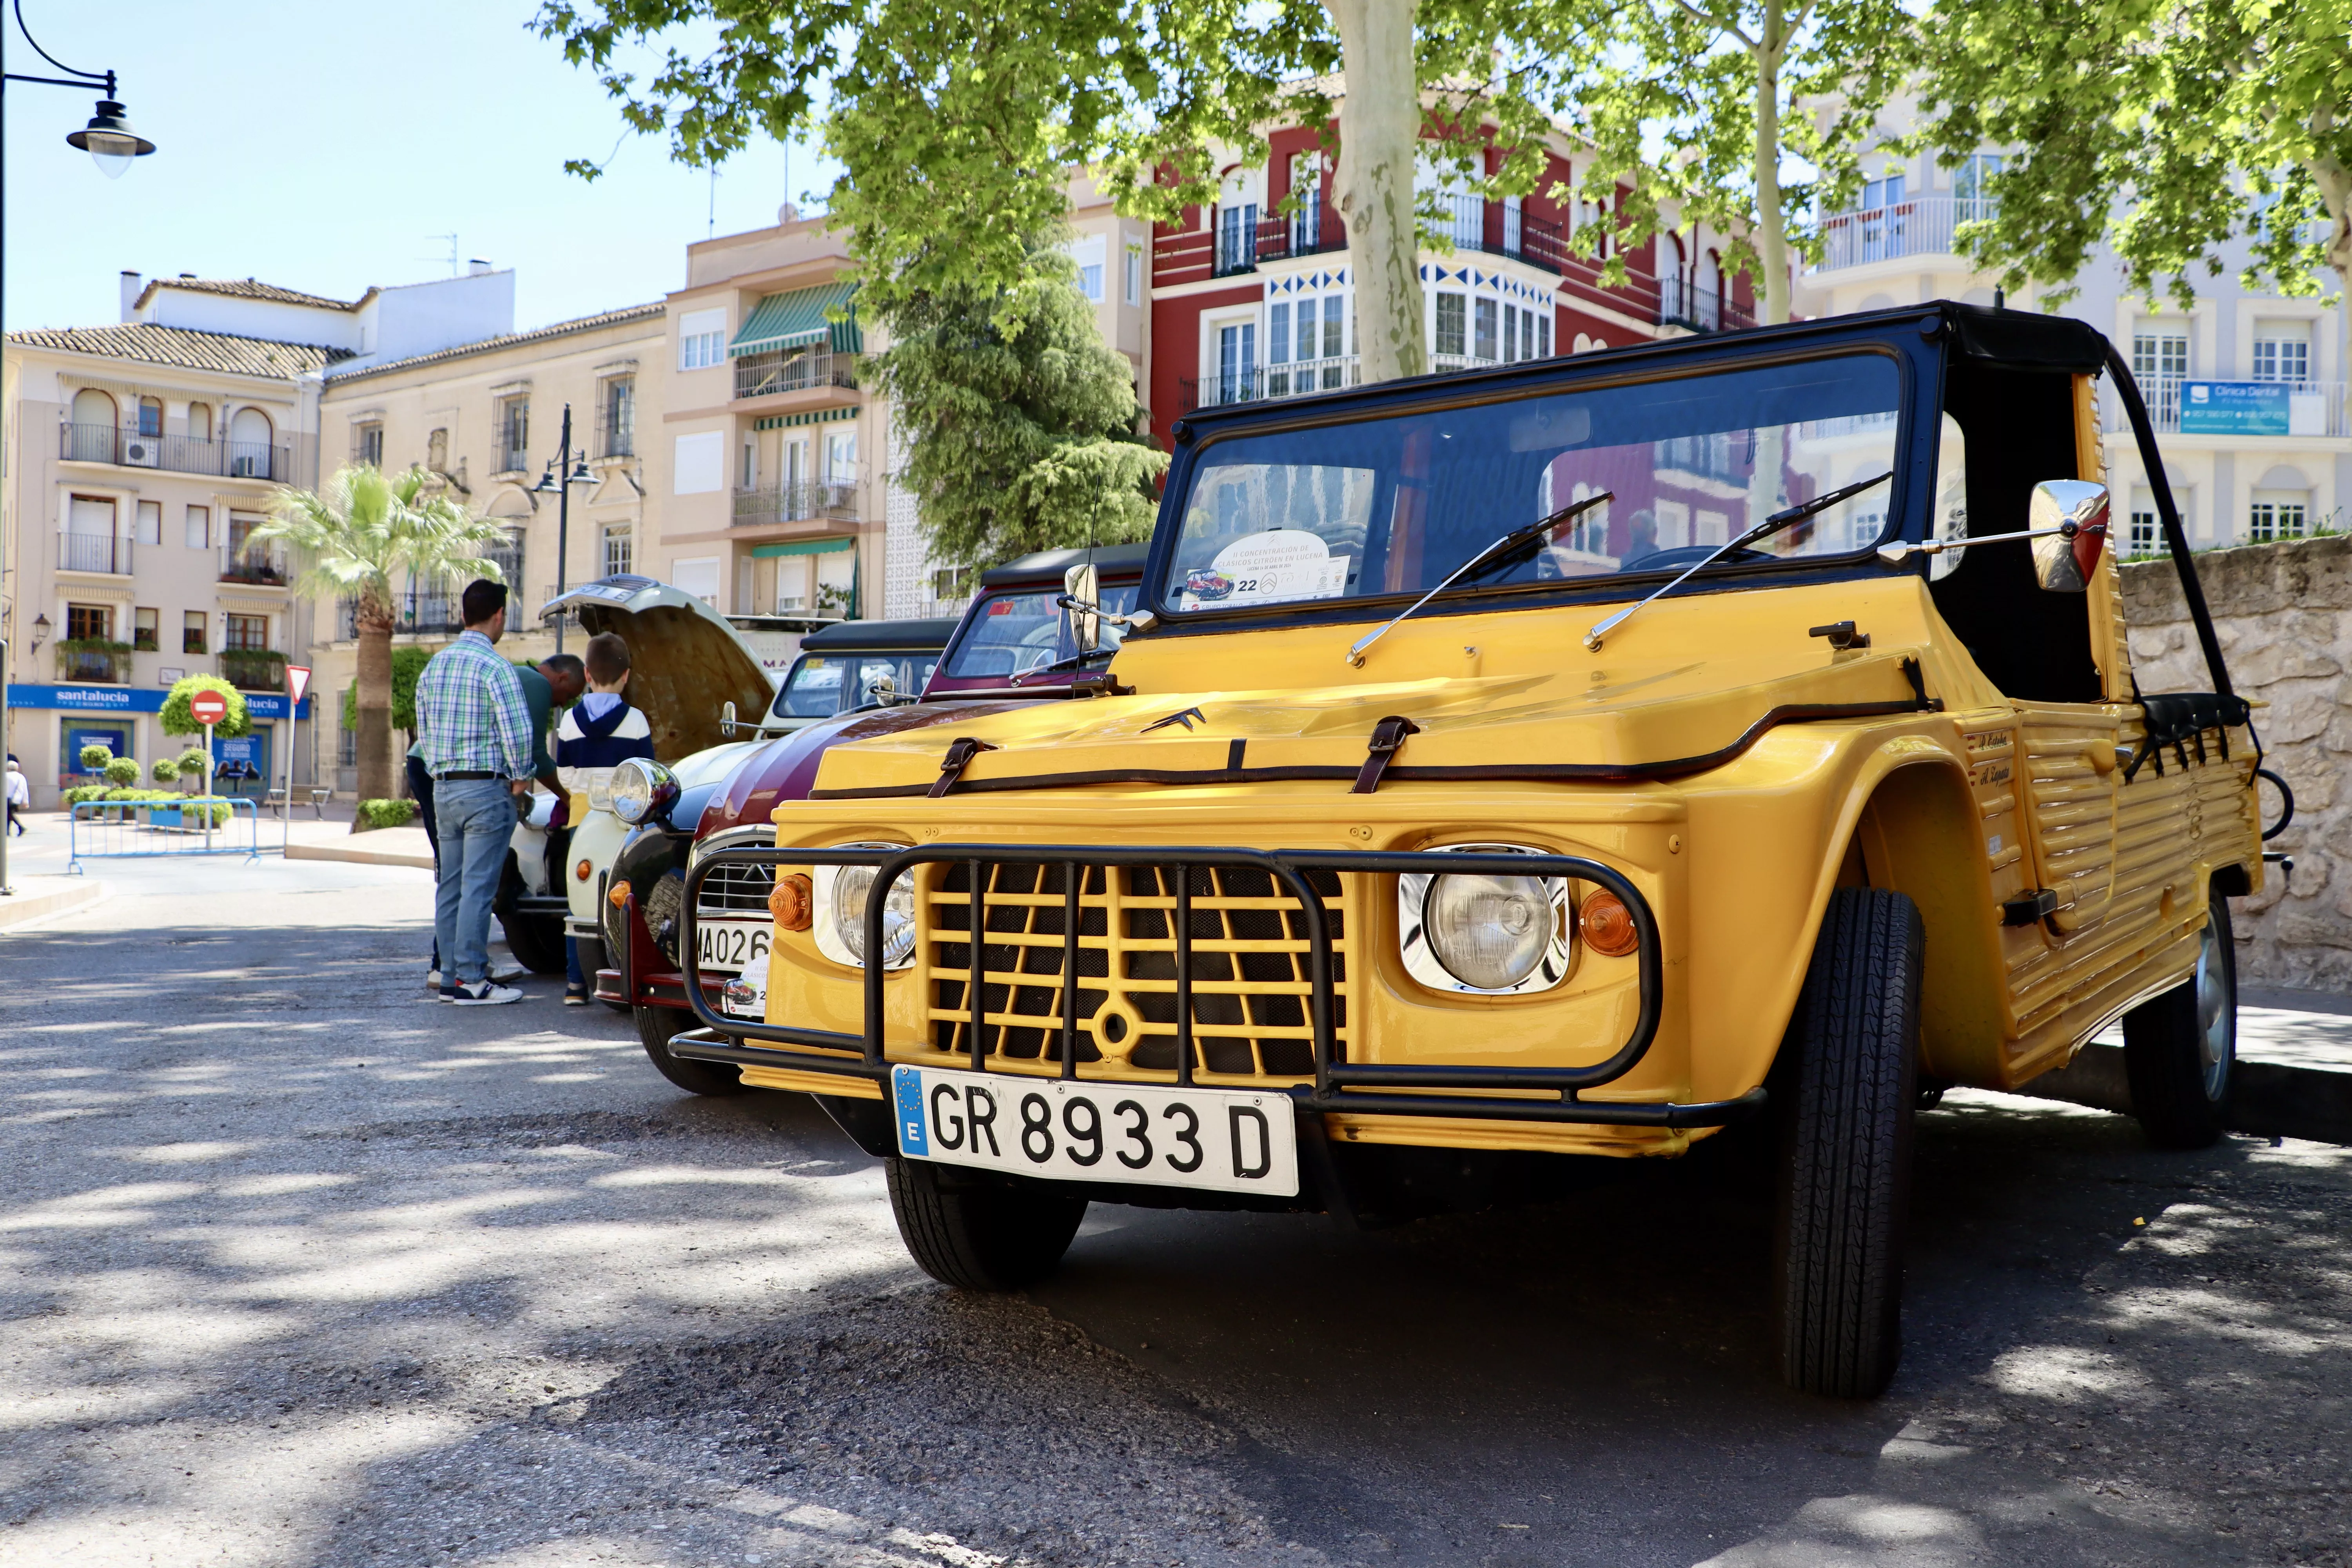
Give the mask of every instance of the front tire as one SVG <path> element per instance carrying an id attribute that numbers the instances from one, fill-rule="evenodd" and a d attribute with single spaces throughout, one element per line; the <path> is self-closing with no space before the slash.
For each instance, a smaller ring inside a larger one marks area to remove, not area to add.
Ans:
<path id="1" fill-rule="evenodd" d="M 886 1163 L 887 1189 L 902 1240 L 915 1261 L 936 1280 L 961 1289 L 1009 1292 L 1040 1281 L 1054 1274 L 1084 1217 L 1087 1202 L 960 1173 L 945 1175 L 937 1163 L 892 1156 Z"/>
<path id="2" fill-rule="evenodd" d="M 2217 891 L 2210 895 L 2209 920 L 2202 934 L 2196 970 L 2189 980 L 2132 1010 L 2124 1016 L 2126 1068 L 2134 1112 L 2150 1141 L 2162 1149 L 2193 1149 L 2211 1146 L 2229 1127 L 2234 1085 L 2236 1002 L 2233 940 L 2227 900 Z"/>
<path id="3" fill-rule="evenodd" d="M 692 1016 L 668 1007 L 637 1005 L 633 1008 L 643 1048 L 651 1063 L 671 1084 L 696 1095 L 718 1098 L 738 1096 L 751 1091 L 741 1080 L 739 1070 L 730 1066 L 683 1059 L 672 1054 L 667 1046 L 671 1037 L 688 1026 Z"/>
<path id="4" fill-rule="evenodd" d="M 563 921 L 558 917 L 503 913 L 499 917 L 508 944 L 517 961 L 535 974 L 563 974 L 566 971 Z"/>
<path id="5" fill-rule="evenodd" d="M 1799 1390 L 1842 1398 L 1872 1398 L 1885 1389 L 1899 1362 L 1903 1258 L 1912 1152 L 1924 926 L 1912 900 L 1889 890 L 1848 888 L 1832 893 L 1783 1051 L 1793 1055 L 1776 1074 L 1782 1100 L 1775 1254 L 1775 1307 L 1782 1378 Z"/>

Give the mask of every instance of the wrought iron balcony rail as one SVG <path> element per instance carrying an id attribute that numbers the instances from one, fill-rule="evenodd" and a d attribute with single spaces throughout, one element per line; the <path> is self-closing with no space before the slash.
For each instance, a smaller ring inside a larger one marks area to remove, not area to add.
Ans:
<path id="1" fill-rule="evenodd" d="M 131 573 L 132 544 L 131 540 L 114 535 L 68 532 L 61 538 L 60 568 L 68 571 L 128 575 Z"/>
<path id="2" fill-rule="evenodd" d="M 152 436 L 110 425 L 68 423 L 60 426 L 59 456 L 64 460 L 101 463 L 211 476 L 286 482 L 292 478 L 291 447 L 267 441 L 215 440 L 178 435 Z"/>
<path id="3" fill-rule="evenodd" d="M 734 494 L 732 521 L 737 526 L 753 526 L 811 519 L 852 522 L 859 521 L 858 485 L 854 475 L 830 479 L 737 490 Z"/>
<path id="4" fill-rule="evenodd" d="M 827 345 L 811 344 L 745 354 L 733 360 L 734 397 L 742 399 L 824 387 L 856 387 L 855 356 L 835 353 Z"/>

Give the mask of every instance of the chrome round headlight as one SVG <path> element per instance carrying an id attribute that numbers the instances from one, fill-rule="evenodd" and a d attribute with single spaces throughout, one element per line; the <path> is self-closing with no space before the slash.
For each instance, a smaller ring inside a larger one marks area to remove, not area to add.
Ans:
<path id="1" fill-rule="evenodd" d="M 612 776 L 608 790 L 611 808 L 624 822 L 634 826 L 649 819 L 657 819 L 677 799 L 678 786 L 670 771 L 658 763 L 644 758 L 631 758 L 618 764 Z"/>
<path id="2" fill-rule="evenodd" d="M 1451 974 L 1478 991 L 1501 991 L 1515 985 L 1534 973 L 1551 940 L 1555 921 L 1544 883 L 1539 878 L 1454 874 L 1433 877 L 1425 898 L 1423 923 L 1433 954 Z"/>
<path id="3" fill-rule="evenodd" d="M 1575 968 L 1577 924 L 1568 879 L 1506 874 L 1414 872 L 1399 876 L 1397 887 L 1399 931 L 1403 965 L 1414 980 L 1439 990 L 1489 994 L 1517 994 L 1547 990 L 1562 983 Z M 1548 853 L 1515 845 L 1478 843 L 1442 846 L 1442 852 L 1489 855 L 1517 855 Z"/>
<path id="4" fill-rule="evenodd" d="M 866 964 L 865 914 L 876 868 L 864 866 L 815 867 L 812 881 L 812 929 L 821 953 L 837 963 L 858 968 Z M 885 970 L 901 968 L 913 962 L 918 936 L 914 873 L 910 868 L 897 877 L 884 897 L 881 962 Z M 869 842 L 839 846 L 844 848 L 897 850 L 907 847 L 892 843 Z"/>

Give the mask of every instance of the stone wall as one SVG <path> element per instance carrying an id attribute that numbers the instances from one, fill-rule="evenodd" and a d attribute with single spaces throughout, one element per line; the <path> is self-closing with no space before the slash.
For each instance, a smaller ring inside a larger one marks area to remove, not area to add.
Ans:
<path id="1" fill-rule="evenodd" d="M 2297 801 L 2294 824 L 2265 847 L 2292 854 L 2295 864 L 2290 879 L 2271 867 L 2264 889 L 2234 910 L 2241 983 L 2352 994 L 2352 795 L 2340 782 L 2352 754 L 2352 536 L 2331 536 L 2204 552 L 2195 559 L 2233 684 L 2239 694 L 2270 703 L 2253 714 L 2272 769 L 2287 779 Z M 2133 663 L 2143 692 L 2208 691 L 2212 687 L 2169 560 L 2129 563 L 2122 573 Z M 2265 784 L 2261 794 L 2265 822 L 2275 818 L 2277 793 Z"/>

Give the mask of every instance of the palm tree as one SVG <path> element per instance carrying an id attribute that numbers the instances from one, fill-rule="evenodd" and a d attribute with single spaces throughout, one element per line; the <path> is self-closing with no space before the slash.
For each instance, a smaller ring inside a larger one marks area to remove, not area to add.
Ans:
<path id="1" fill-rule="evenodd" d="M 476 577 L 503 581 L 502 569 L 487 552 L 509 539 L 505 524 L 473 514 L 438 489 L 434 477 L 420 466 L 390 475 L 369 464 L 341 468 L 318 492 L 283 488 L 272 498 L 272 518 L 253 531 L 254 541 L 287 541 L 302 558 L 299 590 L 317 595 L 331 593 L 355 601 L 358 799 L 391 798 L 394 793 L 391 749 L 392 639 L 397 622 L 394 586 L 398 577 L 454 588 Z"/>

